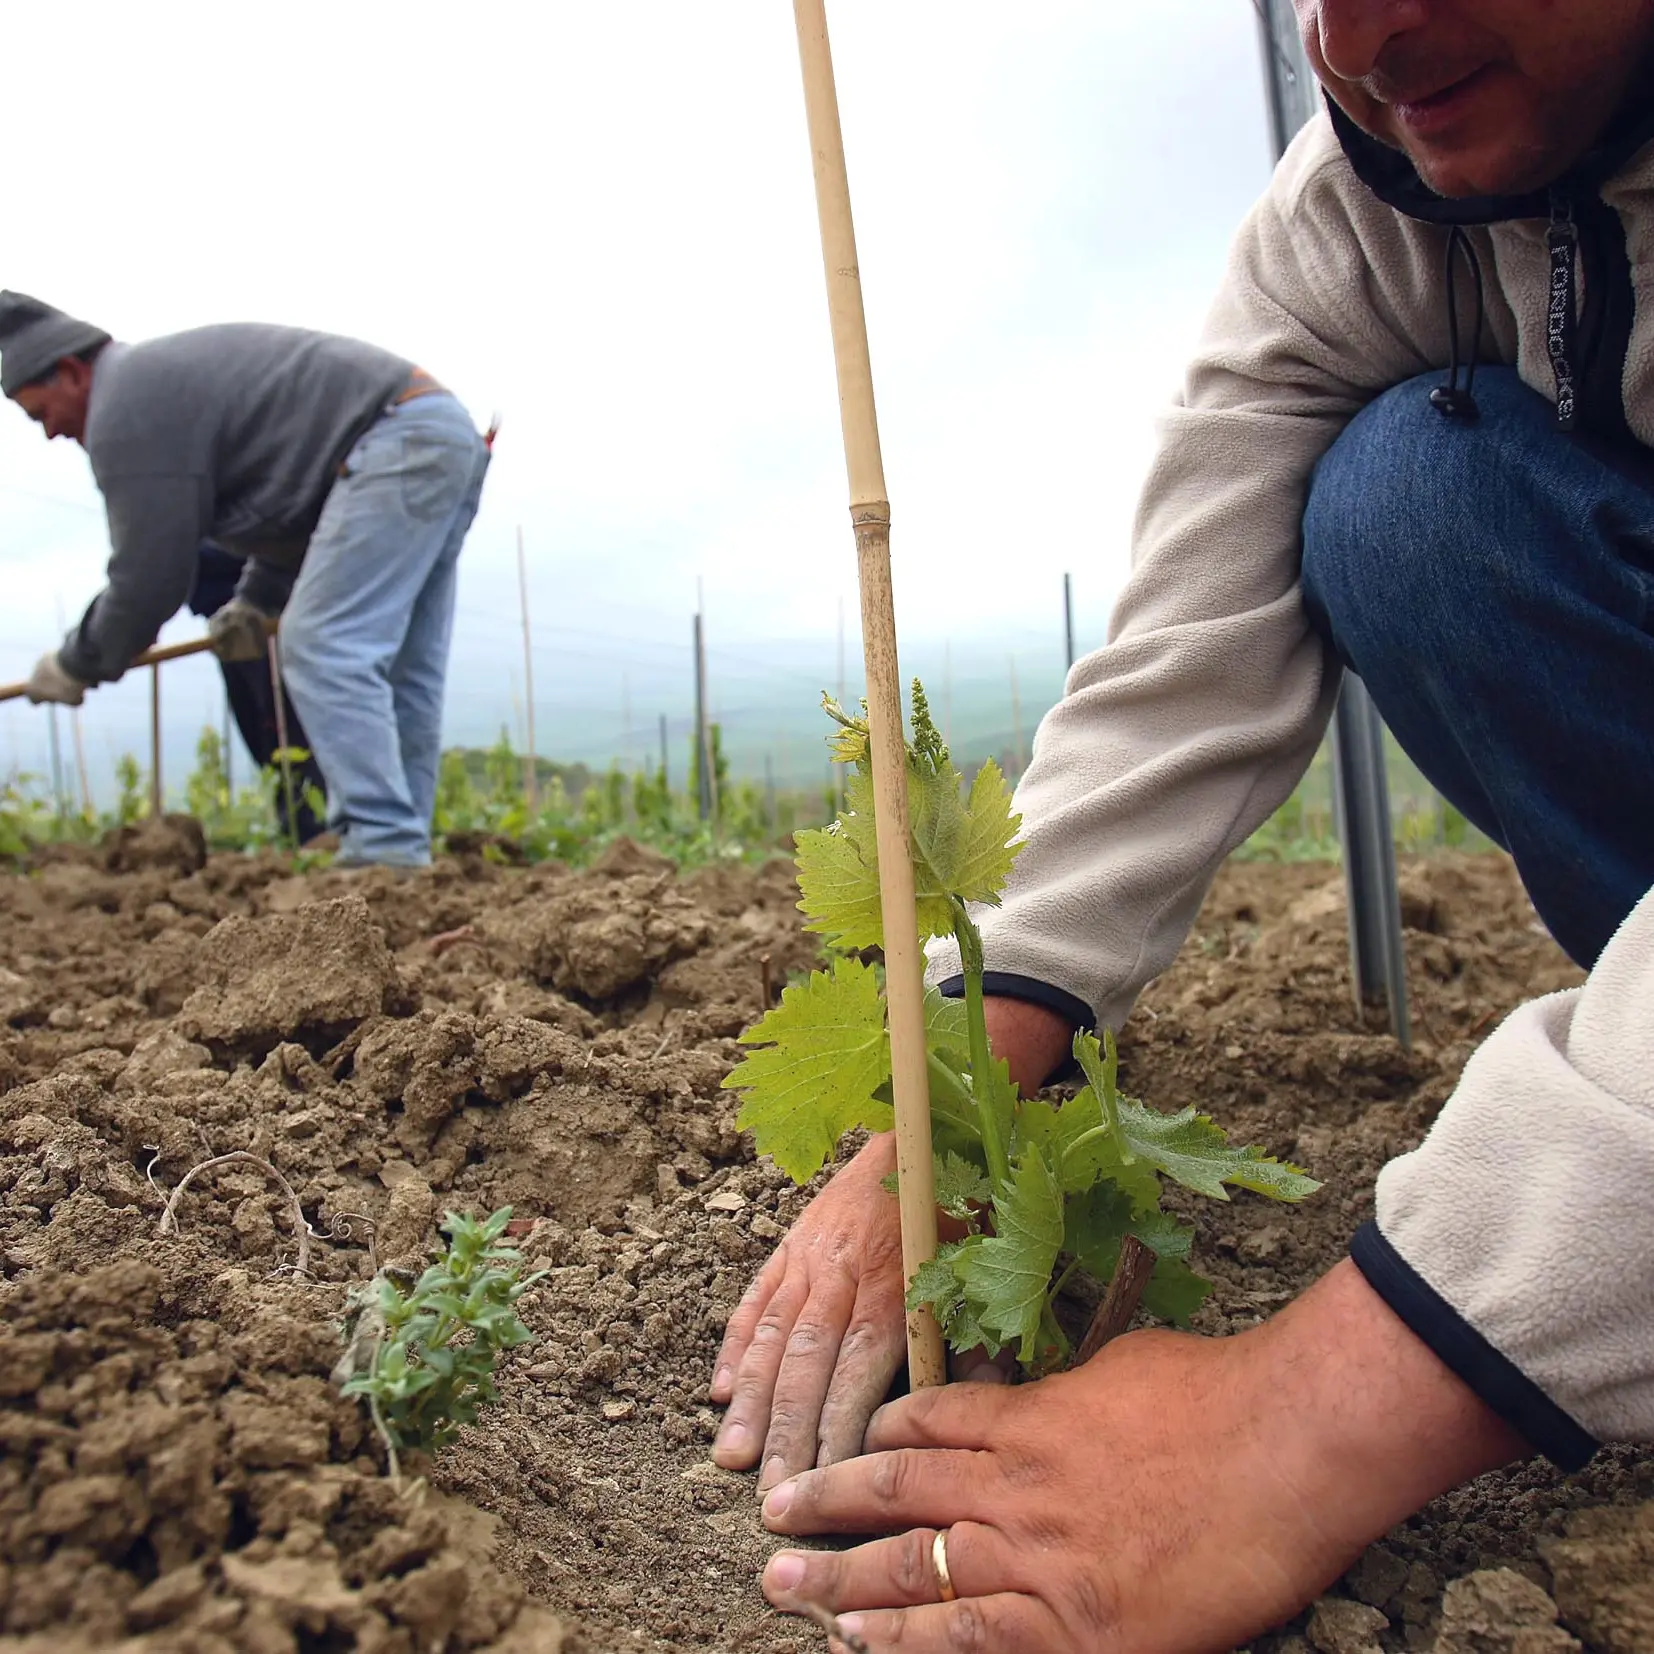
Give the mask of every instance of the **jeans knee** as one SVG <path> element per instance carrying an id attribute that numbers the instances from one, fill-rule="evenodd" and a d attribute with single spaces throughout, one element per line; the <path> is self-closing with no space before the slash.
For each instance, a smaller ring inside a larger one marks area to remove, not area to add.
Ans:
<path id="1" fill-rule="evenodd" d="M 1439 370 L 1396 386 L 1367 404 L 1326 452 L 1314 472 L 1303 519 L 1302 589 L 1310 618 L 1350 663 L 1403 628 L 1410 648 L 1419 648 L 1432 615 L 1449 622 L 1456 610 L 1444 594 L 1467 587 L 1510 553 L 1487 528 L 1487 503 L 1497 491 L 1507 497 L 1513 471 L 1529 472 L 1538 444 L 1555 441 L 1554 414 L 1545 400 L 1523 384 L 1513 369 L 1487 368 L 1476 376 L 1476 419 L 1449 419 L 1431 403 L 1429 393 L 1442 382 Z"/>

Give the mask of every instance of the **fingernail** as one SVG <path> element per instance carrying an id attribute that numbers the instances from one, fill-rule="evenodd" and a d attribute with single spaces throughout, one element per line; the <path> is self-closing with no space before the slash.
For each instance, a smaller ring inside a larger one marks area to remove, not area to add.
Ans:
<path id="1" fill-rule="evenodd" d="M 726 1424 L 717 1437 L 716 1447 L 721 1451 L 730 1452 L 744 1452 L 750 1443 L 750 1433 L 744 1423 L 735 1421 Z"/>
<path id="2" fill-rule="evenodd" d="M 796 1480 L 786 1480 L 770 1491 L 764 1501 L 763 1513 L 766 1518 L 777 1519 L 785 1515 L 793 1500 L 796 1487 Z"/>
<path id="3" fill-rule="evenodd" d="M 766 1567 L 764 1582 L 766 1590 L 789 1595 L 803 1582 L 806 1569 L 806 1560 L 801 1552 L 783 1551 L 772 1557 Z"/>
<path id="4" fill-rule="evenodd" d="M 838 1629 L 843 1639 L 860 1636 L 864 1629 L 865 1623 L 864 1616 L 858 1613 L 836 1615 Z"/>
<path id="5" fill-rule="evenodd" d="M 779 1456 L 773 1456 L 764 1464 L 759 1481 L 759 1491 L 763 1492 L 787 1478 L 788 1470 L 785 1460 Z"/>
<path id="6" fill-rule="evenodd" d="M 713 1390 L 719 1392 L 727 1391 L 732 1385 L 734 1376 L 732 1368 L 724 1365 L 716 1371 L 713 1381 Z"/>

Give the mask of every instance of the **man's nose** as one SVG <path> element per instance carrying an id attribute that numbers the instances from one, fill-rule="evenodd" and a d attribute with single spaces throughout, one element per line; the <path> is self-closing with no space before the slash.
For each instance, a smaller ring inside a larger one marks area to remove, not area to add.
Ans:
<path id="1" fill-rule="evenodd" d="M 1300 23 L 1313 56 L 1318 55 L 1330 73 L 1343 82 L 1359 82 L 1372 72 L 1383 50 L 1393 38 L 1422 27 L 1429 15 L 1429 0 L 1313 0 L 1309 8 L 1300 8 Z"/>

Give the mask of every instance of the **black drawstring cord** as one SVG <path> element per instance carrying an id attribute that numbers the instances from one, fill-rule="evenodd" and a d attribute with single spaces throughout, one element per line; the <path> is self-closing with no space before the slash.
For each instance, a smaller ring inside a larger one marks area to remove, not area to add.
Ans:
<path id="1" fill-rule="evenodd" d="M 1551 195 L 1551 216 L 1547 239 L 1551 262 L 1547 323 L 1547 346 L 1555 380 L 1558 427 L 1566 432 L 1575 428 L 1577 411 L 1575 348 L 1577 332 L 1576 263 L 1579 235 L 1571 201 L 1557 192 Z"/>
<path id="2" fill-rule="evenodd" d="M 1473 420 L 1480 416 L 1473 392 L 1480 342 L 1485 320 L 1485 298 L 1483 274 L 1474 247 L 1460 225 L 1450 228 L 1445 254 L 1444 277 L 1449 339 L 1449 375 L 1447 385 L 1434 388 L 1430 394 L 1431 404 L 1446 417 Z M 1463 388 L 1459 384 L 1461 359 L 1455 259 L 1461 252 L 1472 274 L 1476 300 L 1475 317 Z"/>

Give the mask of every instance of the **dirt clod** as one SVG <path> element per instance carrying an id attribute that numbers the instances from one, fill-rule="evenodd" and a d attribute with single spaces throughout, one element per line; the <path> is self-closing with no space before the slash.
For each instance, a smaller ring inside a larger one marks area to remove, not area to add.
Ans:
<path id="1" fill-rule="evenodd" d="M 186 1000 L 175 1024 L 185 1039 L 239 1054 L 262 1054 L 291 1038 L 332 1044 L 358 1024 L 394 1005 L 400 986 L 384 937 L 361 898 L 346 897 L 305 907 L 293 914 L 254 919 L 226 918 L 200 941 L 195 973 L 200 986 Z"/>
<path id="2" fill-rule="evenodd" d="M 1580 1644 L 1557 1624 L 1557 1606 L 1542 1588 L 1531 1579 L 1508 1568 L 1480 1571 L 1450 1583 L 1444 1596 L 1441 1626 L 1431 1654 L 1579 1654 Z"/>

